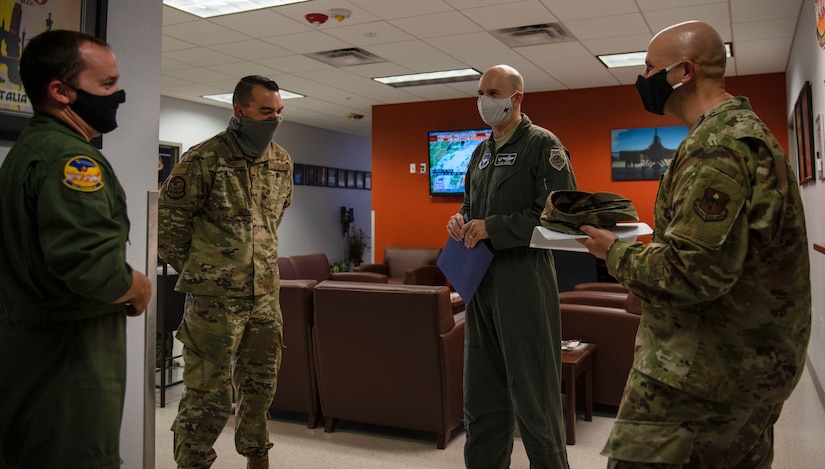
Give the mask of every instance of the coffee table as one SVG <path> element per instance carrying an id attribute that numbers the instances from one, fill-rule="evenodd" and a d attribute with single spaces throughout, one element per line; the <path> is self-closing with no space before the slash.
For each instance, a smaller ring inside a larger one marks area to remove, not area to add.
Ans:
<path id="1" fill-rule="evenodd" d="M 576 382 L 583 374 L 584 382 L 584 401 L 585 421 L 592 421 L 592 356 L 597 344 L 587 343 L 582 343 L 577 347 L 569 350 L 562 350 L 562 390 L 566 396 L 565 415 L 566 441 L 568 445 L 575 445 L 576 402 Z"/>

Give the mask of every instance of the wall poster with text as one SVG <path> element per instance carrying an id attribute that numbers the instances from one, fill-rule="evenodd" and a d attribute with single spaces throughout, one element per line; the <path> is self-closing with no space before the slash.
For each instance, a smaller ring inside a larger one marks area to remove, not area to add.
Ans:
<path id="1" fill-rule="evenodd" d="M 28 116 L 34 113 L 22 86 L 19 71 L 19 61 L 23 49 L 30 39 L 40 33 L 52 29 L 81 30 L 81 20 L 83 12 L 83 0 L 0 0 L 0 68 L 0 111 L 7 114 Z"/>

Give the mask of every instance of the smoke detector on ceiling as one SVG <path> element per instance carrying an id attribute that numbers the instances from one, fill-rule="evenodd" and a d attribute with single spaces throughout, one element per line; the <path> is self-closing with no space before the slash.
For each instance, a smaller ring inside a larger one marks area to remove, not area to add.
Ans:
<path id="1" fill-rule="evenodd" d="M 350 17 L 352 13 L 350 10 L 341 8 L 336 8 L 334 9 L 330 9 L 327 13 L 329 17 L 333 18 L 337 21 L 340 22 Z"/>
<path id="2" fill-rule="evenodd" d="M 329 19 L 328 15 L 321 13 L 310 13 L 305 15 L 305 19 L 311 24 L 317 27 L 324 23 Z"/>

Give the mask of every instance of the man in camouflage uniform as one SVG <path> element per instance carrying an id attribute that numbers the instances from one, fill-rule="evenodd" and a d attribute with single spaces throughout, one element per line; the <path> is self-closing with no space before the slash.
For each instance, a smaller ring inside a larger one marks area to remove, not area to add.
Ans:
<path id="1" fill-rule="evenodd" d="M 211 466 L 216 456 L 213 446 L 232 410 L 233 384 L 237 403 L 235 440 L 237 452 L 247 457 L 251 468 L 268 468 L 269 437 L 266 425 L 266 413 L 275 395 L 282 344 L 282 317 L 279 305 L 279 275 L 277 269 L 277 229 L 285 209 L 292 201 L 292 161 L 287 152 L 271 140 L 282 119 L 283 105 L 276 82 L 260 76 L 247 76 L 237 84 L 233 98 L 234 113 L 227 130 L 191 148 L 174 168 L 161 189 L 159 215 L 159 254 L 180 273 L 177 289 L 186 293 L 184 317 L 176 336 L 184 345 L 184 390 L 173 426 L 175 458 L 179 468 L 205 468 Z"/>
<path id="2" fill-rule="evenodd" d="M 770 468 L 773 455 L 773 426 L 802 372 L 810 330 L 811 290 L 803 208 L 794 175 L 782 148 L 743 97 L 733 97 L 724 90 L 725 52 L 719 33 L 705 23 L 689 22 L 667 28 L 654 37 L 648 47 L 645 72 L 636 83 L 647 110 L 676 116 L 690 128 L 661 182 L 655 208 L 655 233 L 649 245 L 618 240 L 613 233 L 586 225 L 581 228 L 591 238 L 583 242 L 596 257 L 605 258 L 610 273 L 643 300 L 643 312 L 637 336 L 634 362 L 612 432 L 604 449 L 611 468 Z"/>
<path id="3" fill-rule="evenodd" d="M 473 249 L 482 241 L 495 250 L 495 256 L 467 308 L 465 341 L 464 408 L 467 437 L 464 451 L 466 467 L 473 469 L 509 467 L 516 423 L 533 469 L 564 469 L 568 468 L 561 396 L 561 328 L 556 276 L 551 251 L 529 248 L 529 241 L 550 192 L 555 189 L 576 189 L 576 184 L 566 149 L 553 133 L 532 123 L 519 107 L 524 98 L 524 83 L 521 74 L 510 66 L 498 65 L 486 70 L 478 84 L 478 108 L 483 121 L 492 127 L 492 136 L 474 149 L 468 168 L 464 201 L 459 211 L 450 218 L 446 228 L 452 238 Z"/>

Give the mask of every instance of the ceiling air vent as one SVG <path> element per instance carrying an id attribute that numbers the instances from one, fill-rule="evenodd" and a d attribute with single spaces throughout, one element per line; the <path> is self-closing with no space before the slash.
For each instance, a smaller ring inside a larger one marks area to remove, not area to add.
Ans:
<path id="1" fill-rule="evenodd" d="M 335 50 L 318 52 L 306 55 L 307 56 L 331 65 L 338 67 L 369 64 L 374 63 L 384 62 L 384 59 L 360 48 L 346 48 Z"/>
<path id="2" fill-rule="evenodd" d="M 564 42 L 571 41 L 575 39 L 560 23 L 547 23 L 541 24 L 508 28 L 492 31 L 492 34 L 510 47 L 516 47 Z"/>

